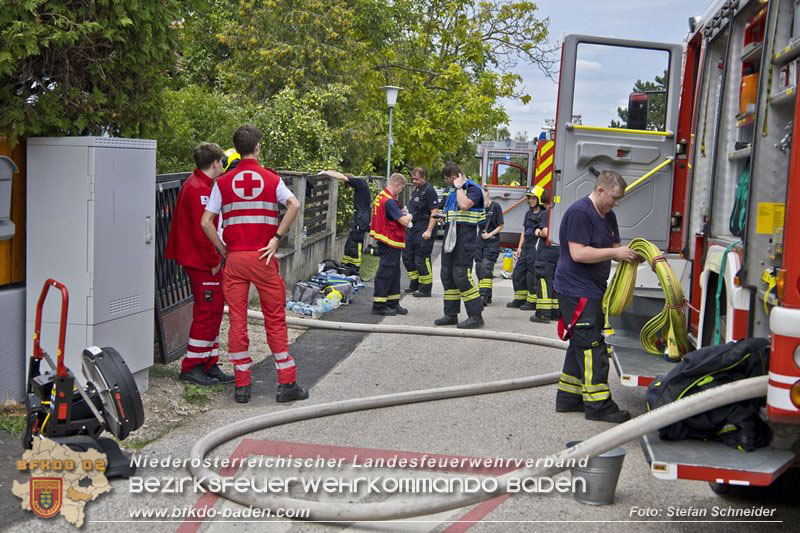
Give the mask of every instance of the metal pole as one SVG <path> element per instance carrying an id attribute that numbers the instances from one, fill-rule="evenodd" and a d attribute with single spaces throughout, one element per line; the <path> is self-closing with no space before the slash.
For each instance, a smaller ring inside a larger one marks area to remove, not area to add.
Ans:
<path id="1" fill-rule="evenodd" d="M 389 111 L 390 109 L 389 116 L 389 130 L 388 145 L 387 166 L 386 175 L 387 183 L 388 187 L 388 180 L 390 176 L 391 164 L 391 150 L 393 142 L 392 133 L 392 115 L 393 107 L 390 106 Z"/>

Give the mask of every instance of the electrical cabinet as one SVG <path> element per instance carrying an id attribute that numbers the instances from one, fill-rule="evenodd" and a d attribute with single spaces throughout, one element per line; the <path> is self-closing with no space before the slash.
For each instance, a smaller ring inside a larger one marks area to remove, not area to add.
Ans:
<path id="1" fill-rule="evenodd" d="M 51 277 L 65 284 L 69 291 L 69 309 L 64 362 L 74 371 L 79 370 L 80 353 L 87 345 L 112 346 L 123 356 L 142 390 L 147 386 L 147 368 L 153 364 L 155 217 L 155 175 L 156 141 L 149 140 L 97 137 L 65 137 L 61 138 L 32 138 L 27 141 L 28 180 L 27 189 L 27 287 L 26 310 L 27 354 L 31 354 L 33 326 L 38 295 L 45 280 Z M 54 295 L 47 299 L 43 312 L 42 347 L 55 358 L 60 310 L 59 298 Z"/>

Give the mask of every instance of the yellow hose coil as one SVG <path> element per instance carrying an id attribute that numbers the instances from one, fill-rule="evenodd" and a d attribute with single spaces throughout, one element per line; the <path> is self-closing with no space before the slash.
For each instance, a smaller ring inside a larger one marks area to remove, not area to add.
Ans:
<path id="1" fill-rule="evenodd" d="M 689 346 L 684 309 L 685 301 L 680 282 L 660 250 L 653 243 L 641 238 L 637 238 L 630 242 L 629 247 L 646 259 L 656 274 L 666 299 L 664 307 L 661 312 L 646 323 L 640 333 L 641 344 L 648 353 L 659 355 L 664 354 L 663 346 L 666 339 L 667 351 L 665 355 L 671 360 L 678 361 L 689 351 Z M 609 315 L 619 315 L 633 300 L 638 264 L 626 262 L 620 262 L 604 295 L 602 304 L 605 315 L 605 328 L 610 331 Z"/>

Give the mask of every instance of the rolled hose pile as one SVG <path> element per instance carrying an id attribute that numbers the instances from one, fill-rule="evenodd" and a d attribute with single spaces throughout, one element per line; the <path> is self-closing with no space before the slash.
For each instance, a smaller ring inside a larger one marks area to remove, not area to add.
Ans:
<path id="1" fill-rule="evenodd" d="M 641 238 L 637 238 L 630 242 L 629 247 L 646 259 L 657 276 L 665 297 L 665 304 L 661 312 L 646 323 L 640 333 L 640 342 L 647 352 L 656 355 L 663 355 L 672 361 L 678 361 L 690 350 L 686 326 L 685 309 L 686 303 L 679 280 L 661 252 L 653 243 Z M 609 315 L 619 315 L 633 300 L 638 265 L 634 263 L 620 262 L 604 295 L 602 304 L 605 315 L 605 328 L 613 333 L 609 321 Z M 664 342 L 668 351 L 664 352 Z"/>

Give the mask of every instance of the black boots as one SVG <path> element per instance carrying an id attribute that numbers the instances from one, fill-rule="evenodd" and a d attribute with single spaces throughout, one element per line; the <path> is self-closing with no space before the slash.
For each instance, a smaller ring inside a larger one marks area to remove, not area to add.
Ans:
<path id="1" fill-rule="evenodd" d="M 217 379 L 219 383 L 230 383 L 234 382 L 234 375 L 225 374 L 215 362 L 206 372 L 207 376 Z"/>
<path id="2" fill-rule="evenodd" d="M 394 316 L 397 314 L 395 310 L 391 308 L 385 308 L 377 309 L 373 308 L 371 313 L 372 315 L 383 316 Z"/>
<path id="3" fill-rule="evenodd" d="M 208 386 L 218 384 L 220 381 L 215 377 L 210 376 L 204 372 L 201 366 L 197 366 L 186 372 L 181 372 L 179 375 L 179 379 L 190 383 L 202 386 Z"/>
<path id="4" fill-rule="evenodd" d="M 483 319 L 481 315 L 469 316 L 466 320 L 465 320 L 457 324 L 457 329 L 474 329 L 483 327 L 485 324 Z"/>
<path id="5" fill-rule="evenodd" d="M 508 308 L 515 308 L 519 309 L 525 302 L 526 304 L 525 300 L 518 300 L 516 299 L 506 304 L 507 309 Z"/>
<path id="6" fill-rule="evenodd" d="M 408 313 L 408 309 L 398 305 L 394 307 L 389 308 L 395 312 L 395 314 L 402 315 L 407 315 Z"/>
<path id="7" fill-rule="evenodd" d="M 536 309 L 536 304 L 534 303 L 528 302 L 526 301 L 520 305 L 519 308 L 521 310 L 528 310 L 532 311 Z"/>
<path id="8" fill-rule="evenodd" d="M 618 409 L 612 412 L 601 415 L 595 415 L 587 414 L 585 418 L 588 420 L 608 422 L 617 424 L 618 423 L 622 423 L 631 420 L 631 414 L 626 410 L 622 410 Z"/>
<path id="9" fill-rule="evenodd" d="M 235 388 L 234 398 L 237 403 L 248 403 L 250 399 L 251 393 L 251 385 L 247 385 Z"/>
<path id="10" fill-rule="evenodd" d="M 456 315 L 444 315 L 444 316 L 435 320 L 434 323 L 435 326 L 441 326 L 458 325 L 458 319 Z"/>
<path id="11" fill-rule="evenodd" d="M 287 402 L 307 399 L 309 395 L 305 389 L 299 386 L 296 382 L 294 382 L 287 384 L 279 384 L 276 399 L 277 402 Z"/>

